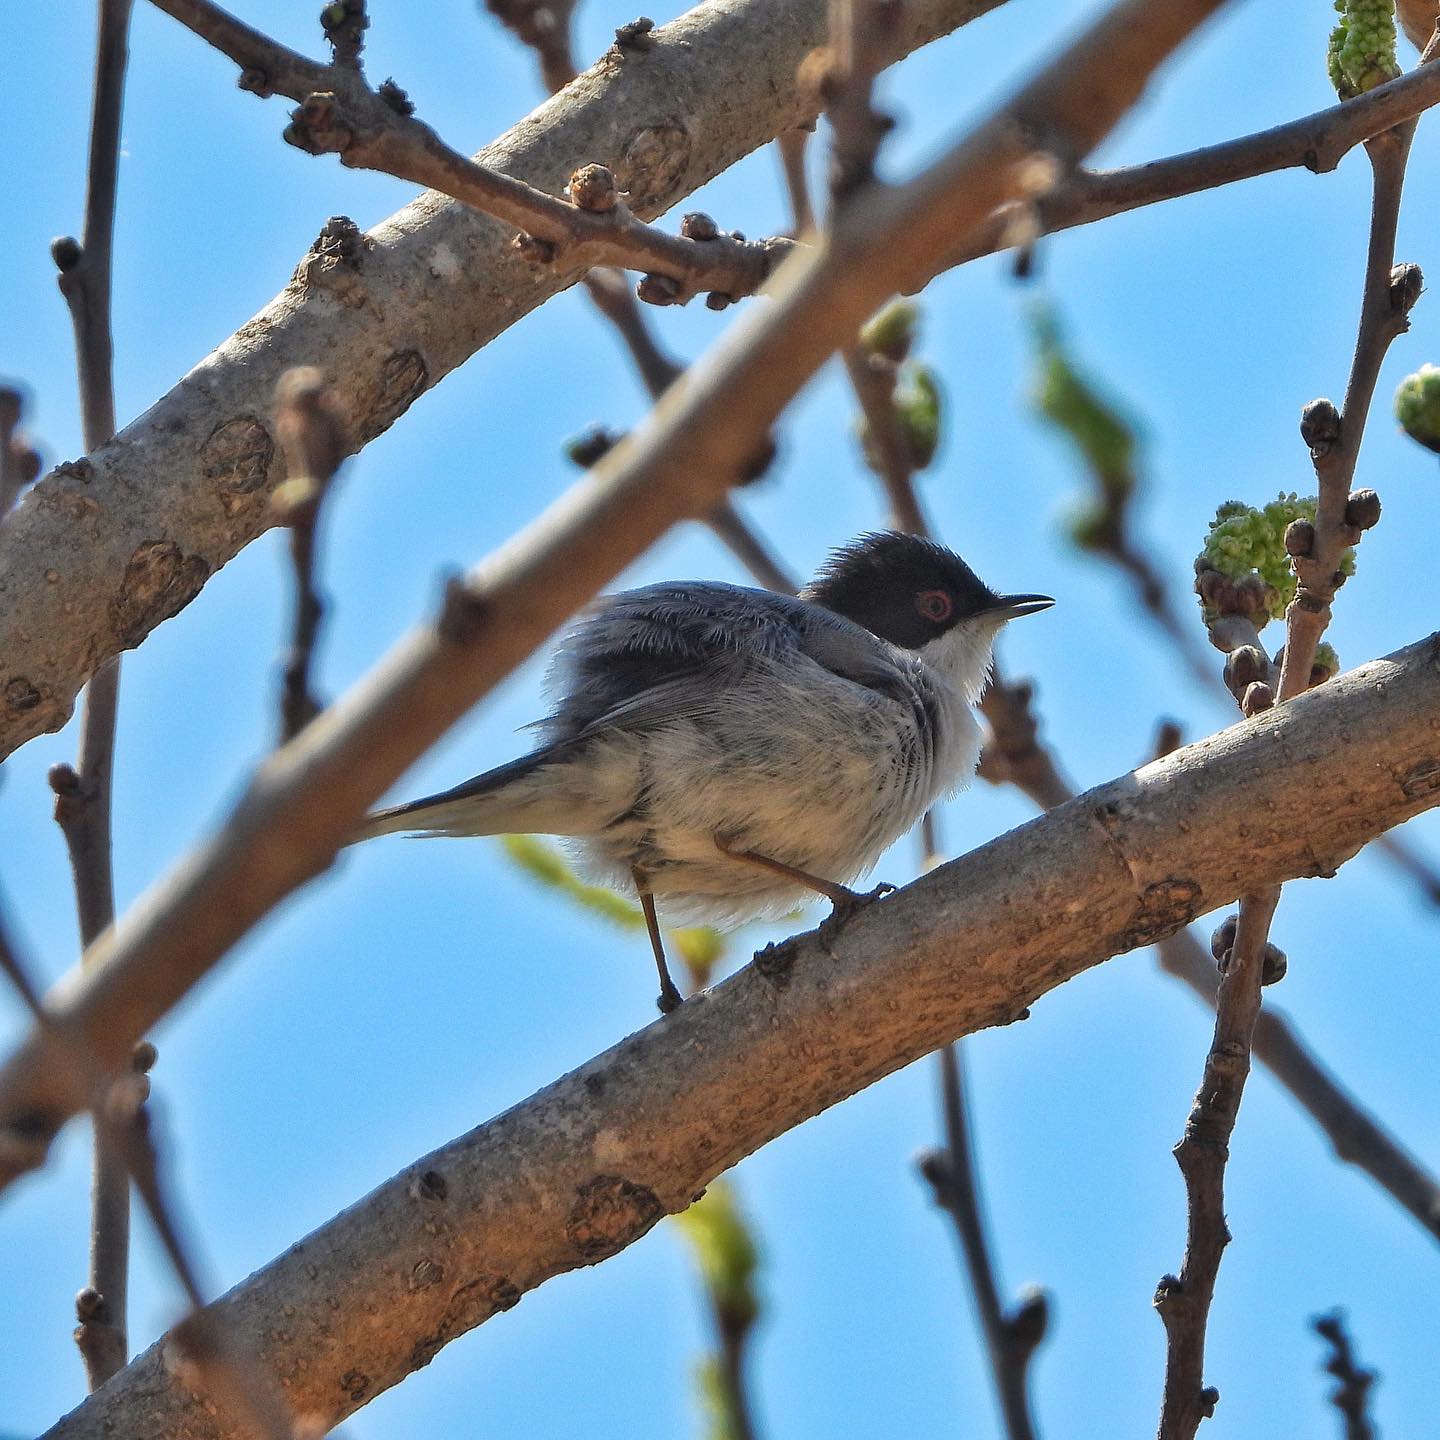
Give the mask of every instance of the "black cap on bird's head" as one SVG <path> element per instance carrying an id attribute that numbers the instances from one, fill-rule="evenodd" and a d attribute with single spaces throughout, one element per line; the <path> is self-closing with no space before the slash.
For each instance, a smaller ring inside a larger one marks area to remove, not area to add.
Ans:
<path id="1" fill-rule="evenodd" d="M 802 598 L 833 611 L 903 648 L 917 650 L 966 620 L 989 619 L 996 624 L 1050 607 L 1054 600 L 1042 595 L 997 595 L 956 554 L 934 541 L 898 531 L 868 533 L 832 553 L 817 577 L 801 593 Z"/>

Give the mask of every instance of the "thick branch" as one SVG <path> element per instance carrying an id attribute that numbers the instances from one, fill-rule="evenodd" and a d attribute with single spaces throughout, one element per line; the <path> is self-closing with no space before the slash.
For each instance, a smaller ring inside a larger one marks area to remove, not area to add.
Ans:
<path id="1" fill-rule="evenodd" d="M 673 523 L 709 509 L 741 475 L 784 406 L 877 305 L 948 243 L 1019 189 L 1030 133 L 1061 134 L 1077 153 L 1092 147 L 1139 96 L 1146 76 L 1222 0 L 1120 0 L 990 119 L 917 178 L 846 212 L 825 244 L 796 255 L 784 267 L 771 304 L 739 322 L 708 358 L 668 392 L 649 423 L 605 456 L 582 483 L 466 582 L 452 585 L 440 621 L 400 645 L 375 673 L 268 762 L 224 830 L 139 903 L 131 916 L 100 938 L 89 976 L 65 986 L 59 1013 L 103 1064 L 114 1062 L 280 900 L 328 866 L 360 817 L 418 756 L 587 598 Z M 41 1035 L 33 1034 L 0 1076 L 0 1123 L 48 1133 L 83 1105 L 83 1095 Z"/>
<path id="2" fill-rule="evenodd" d="M 305 259 L 284 292 L 110 445 L 44 479 L 7 521 L 0 543 L 0 754 L 66 721 L 76 691 L 103 659 L 133 645 L 193 598 L 210 575 L 272 523 L 267 501 L 284 470 L 267 416 L 277 380 L 291 366 L 324 362 L 358 445 L 383 432 L 422 393 L 508 326 L 578 277 L 578 268 L 531 268 L 513 248 L 510 228 L 427 194 L 370 233 L 338 245 L 330 232 Z M 794 86 L 795 67 L 826 35 L 826 0 L 735 0 L 722 6 L 702 5 L 665 28 L 675 43 L 650 51 L 642 64 L 594 68 L 480 154 L 486 165 L 555 195 L 581 160 L 603 162 L 614 171 L 636 215 L 654 217 L 776 134 L 812 120 L 816 101 Z M 993 8 L 1001 0 L 912 0 L 905 8 L 896 46 L 908 51 Z"/>
<path id="3" fill-rule="evenodd" d="M 803 1120 L 961 1034 L 1010 1020 L 1046 992 L 1111 954 L 1158 941 L 1246 888 L 1333 868 L 1385 828 L 1440 802 L 1440 751 L 1431 721 L 1440 702 L 1440 637 L 1349 673 L 1254 722 L 1243 723 L 1086 794 L 873 905 L 839 932 L 813 933 L 762 951 L 754 964 L 495 1120 L 415 1163 L 245 1282 L 219 1305 L 241 1334 L 256 1336 L 292 1407 L 332 1424 L 433 1357 L 436 1350 L 555 1274 L 604 1259 L 642 1236 L 662 1214 L 684 1208 L 716 1174 Z M 136 1432 L 208 1438 L 230 1435 L 169 1377 L 158 1346 L 51 1431 L 52 1440 L 80 1440 Z M 1315 803 L 1284 809 L 1291 822 L 1277 831 L 1233 826 L 1240 806 L 1283 808 L 1298 789 Z"/>

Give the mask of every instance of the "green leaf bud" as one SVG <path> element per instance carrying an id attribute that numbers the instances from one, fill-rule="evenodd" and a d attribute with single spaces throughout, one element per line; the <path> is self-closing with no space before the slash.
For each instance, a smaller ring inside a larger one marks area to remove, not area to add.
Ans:
<path id="1" fill-rule="evenodd" d="M 861 348 L 868 353 L 880 355 L 898 364 L 908 356 L 918 333 L 920 314 L 919 307 L 910 301 L 896 300 L 877 312 L 862 328 L 859 336 Z"/>
<path id="2" fill-rule="evenodd" d="M 1396 391 L 1394 405 L 1396 417 L 1404 431 L 1419 443 L 1434 451 L 1440 452 L 1440 367 L 1428 363 L 1402 381 Z"/>

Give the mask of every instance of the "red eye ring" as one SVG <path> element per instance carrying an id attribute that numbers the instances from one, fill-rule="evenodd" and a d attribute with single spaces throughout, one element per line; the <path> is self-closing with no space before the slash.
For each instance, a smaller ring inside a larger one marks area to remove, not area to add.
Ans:
<path id="1" fill-rule="evenodd" d="M 933 589 L 917 593 L 915 597 L 915 608 L 922 617 L 934 623 L 942 623 L 950 619 L 953 612 L 953 601 L 948 592 L 942 589 Z"/>

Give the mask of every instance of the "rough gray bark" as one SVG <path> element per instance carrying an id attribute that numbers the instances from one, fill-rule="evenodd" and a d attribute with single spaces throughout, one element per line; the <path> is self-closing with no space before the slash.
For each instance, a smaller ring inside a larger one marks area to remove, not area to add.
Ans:
<path id="1" fill-rule="evenodd" d="M 840 931 L 828 927 L 762 951 L 750 967 L 484 1126 L 414 1163 L 216 1303 L 276 1376 L 294 1410 L 333 1424 L 432 1358 L 441 1347 L 556 1274 L 604 1259 L 641 1237 L 662 1215 L 684 1208 L 716 1174 L 805 1119 L 957 1036 L 1013 1020 L 1047 991 L 1112 955 L 1153 943 L 1245 892 L 1304 875 L 1327 875 L 1383 830 L 1440 802 L 1440 635 L 1428 639 L 1077 798 L 870 907 Z M 174 1381 L 162 1341 L 50 1431 L 50 1440 L 106 1440 L 115 1435 L 163 1435 L 173 1440 L 232 1440 L 237 1432 Z"/>
<path id="2" fill-rule="evenodd" d="M 61 467 L 34 487 L 0 533 L 0 758 L 33 736 L 64 724 L 80 686 L 105 658 L 138 645 L 151 630 L 194 598 L 210 575 L 270 525 L 268 498 L 284 469 L 269 420 L 275 382 L 291 366 L 321 363 L 335 382 L 357 445 L 386 430 L 418 396 L 527 312 L 579 278 L 574 269 L 533 269 L 513 250 L 513 229 L 428 192 L 366 235 L 330 224 L 279 295 L 142 416 L 84 461 Z M 814 101 L 795 84 L 795 67 L 827 34 L 827 0 L 727 0 L 702 5 L 658 31 L 655 49 L 608 56 L 479 154 L 483 163 L 557 194 L 577 165 L 596 160 L 613 169 L 638 215 L 653 218 L 779 132 L 814 118 Z M 998 0 L 908 0 L 896 46 L 905 54 L 1002 3 Z M 277 145 L 285 112 L 276 105 Z"/>

